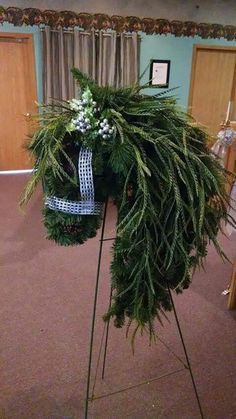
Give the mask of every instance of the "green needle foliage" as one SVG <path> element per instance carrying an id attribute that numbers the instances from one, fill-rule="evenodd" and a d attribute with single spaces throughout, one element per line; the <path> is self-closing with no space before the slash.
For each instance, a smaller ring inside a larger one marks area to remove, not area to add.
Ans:
<path id="1" fill-rule="evenodd" d="M 118 210 L 117 235 L 113 248 L 113 259 L 111 266 L 113 297 L 112 305 L 104 317 L 107 322 L 112 316 L 116 327 L 122 327 L 128 317 L 128 325 L 134 321 L 137 328 L 147 329 L 151 336 L 154 334 L 154 322 L 156 318 L 161 322 L 165 312 L 171 310 L 171 304 L 168 287 L 178 293 L 189 286 L 193 271 L 197 266 L 202 265 L 209 242 L 213 243 L 221 257 L 225 257 L 217 240 L 217 235 L 223 224 L 227 222 L 235 225 L 235 221 L 228 215 L 229 198 L 225 190 L 225 186 L 230 176 L 210 153 L 207 147 L 207 134 L 194 124 L 189 117 L 178 109 L 174 98 L 161 95 L 149 96 L 141 93 L 144 87 L 136 85 L 129 88 L 117 89 L 109 87 L 100 87 L 77 69 L 73 69 L 73 74 L 82 91 L 89 88 L 93 98 L 100 107 L 99 113 L 108 119 L 109 123 L 114 129 L 112 137 L 105 141 L 99 138 L 91 138 L 76 131 L 70 132 L 66 128 L 74 116 L 74 111 L 69 108 L 68 103 L 56 103 L 51 107 L 45 107 L 40 116 L 40 128 L 34 135 L 28 147 L 35 158 L 35 171 L 23 195 L 21 203 L 25 205 L 39 181 L 43 180 L 45 195 L 53 195 L 73 200 L 80 200 L 79 181 L 76 168 L 81 145 L 85 144 L 93 150 L 93 168 L 95 191 L 95 200 L 104 202 L 107 196 L 113 198 Z M 94 236 L 101 223 L 101 216 L 81 216 L 65 214 L 45 208 L 44 213 L 44 220 L 48 233 L 48 237 L 63 245 L 81 244 L 87 239 Z"/>

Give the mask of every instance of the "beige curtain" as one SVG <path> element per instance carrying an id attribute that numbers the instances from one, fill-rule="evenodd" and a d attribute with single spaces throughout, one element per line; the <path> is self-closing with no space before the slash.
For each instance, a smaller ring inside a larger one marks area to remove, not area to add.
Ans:
<path id="1" fill-rule="evenodd" d="M 130 34 L 111 32 L 110 33 L 102 31 L 96 32 L 93 30 L 89 32 L 83 32 L 76 29 L 72 32 L 64 31 L 62 29 L 55 31 L 48 27 L 42 32 L 43 58 L 43 72 L 44 102 L 49 103 L 52 98 L 66 100 L 77 96 L 78 87 L 74 83 L 71 73 L 71 68 L 76 67 L 93 78 L 100 85 L 108 85 L 118 87 L 130 85 L 138 81 L 139 65 L 139 39 L 136 33 Z"/>

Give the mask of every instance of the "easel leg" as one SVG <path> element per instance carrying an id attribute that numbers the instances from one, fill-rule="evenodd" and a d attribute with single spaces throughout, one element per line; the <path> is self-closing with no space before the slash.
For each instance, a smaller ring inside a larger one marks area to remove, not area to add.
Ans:
<path id="1" fill-rule="evenodd" d="M 187 363 L 188 368 L 190 373 L 191 379 L 193 386 L 195 394 L 199 409 L 200 413 L 202 419 L 204 419 L 204 417 L 201 405 L 200 400 L 197 389 L 193 374 L 189 358 L 184 340 L 177 313 L 173 299 L 169 285 L 168 283 L 168 292 L 170 297 L 177 326 L 181 341 L 185 355 Z"/>
<path id="2" fill-rule="evenodd" d="M 103 241 L 105 228 L 106 216 L 107 212 L 108 200 L 106 200 L 104 210 L 102 227 L 101 234 L 99 251 L 98 260 L 95 290 L 93 308 L 92 322 L 91 329 L 90 345 L 89 350 L 89 361 L 88 365 L 87 384 L 86 396 L 85 405 L 85 419 L 89 418 L 88 417 L 88 409 L 89 399 L 90 387 L 91 373 L 92 359 L 93 349 L 93 345 L 95 326 L 96 311 L 97 305 L 98 289 L 100 273 L 101 263 L 101 259 L 103 247 Z"/>
<path id="3" fill-rule="evenodd" d="M 102 372 L 102 379 L 104 379 L 105 374 L 106 360 L 107 354 L 108 338 L 109 331 L 110 319 L 107 321 L 106 328 L 105 344 L 104 351 L 103 363 Z M 110 291 L 109 304 L 109 309 L 111 305 L 112 295 L 112 287 Z"/>
<path id="4" fill-rule="evenodd" d="M 89 397 L 90 391 L 91 373 L 92 361 L 95 326 L 96 311 L 97 305 L 98 289 L 100 273 L 102 252 L 103 248 L 104 236 L 106 217 L 107 211 L 108 201 L 106 201 L 104 209 L 103 221 L 102 226 L 98 259 L 97 271 L 95 289 L 93 309 L 91 331 L 89 351 L 89 358 L 87 380 L 86 400 L 85 407 L 85 414 L 84 418 L 87 419 L 88 417 L 88 408 L 90 399 Z M 200 413 L 202 419 L 204 419 L 204 417 L 198 393 L 193 374 L 190 362 L 184 340 L 182 332 L 174 303 L 169 285 L 167 285 L 170 298 L 177 326 L 181 341 L 184 351 L 187 363 L 187 367 L 190 373 L 191 378 L 194 390 Z M 108 341 L 109 330 L 109 326 L 110 322 L 108 320 L 106 327 L 106 331 L 104 352 L 102 372 L 102 379 L 104 379 L 106 362 Z M 112 288 L 110 294 L 109 306 L 110 306 L 112 297 Z"/>

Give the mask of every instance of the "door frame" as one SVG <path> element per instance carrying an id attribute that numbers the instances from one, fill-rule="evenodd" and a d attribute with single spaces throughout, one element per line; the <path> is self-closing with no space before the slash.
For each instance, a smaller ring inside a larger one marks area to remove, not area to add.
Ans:
<path id="1" fill-rule="evenodd" d="M 202 49 L 209 50 L 216 50 L 235 51 L 236 53 L 236 47 L 232 46 L 212 45 L 194 44 L 193 47 L 192 59 L 191 72 L 188 103 L 188 112 L 191 116 L 192 112 L 191 107 L 192 109 L 193 93 L 194 85 L 196 72 L 196 68 L 197 54 L 198 50 Z"/>
<path id="2" fill-rule="evenodd" d="M 11 38 L 15 39 L 20 38 L 29 40 L 28 41 L 28 46 L 30 54 L 29 55 L 29 63 L 30 67 L 32 70 L 32 77 L 30 81 L 29 79 L 29 89 L 35 93 L 35 99 L 37 100 L 38 96 L 37 91 L 37 86 L 36 67 L 35 56 L 34 39 L 34 35 L 30 33 L 12 32 L 1 32 L 0 30 L 0 38 Z M 5 175 L 30 173 L 34 170 L 32 169 L 24 169 L 20 170 L 6 170 L 0 171 L 0 175 Z"/>

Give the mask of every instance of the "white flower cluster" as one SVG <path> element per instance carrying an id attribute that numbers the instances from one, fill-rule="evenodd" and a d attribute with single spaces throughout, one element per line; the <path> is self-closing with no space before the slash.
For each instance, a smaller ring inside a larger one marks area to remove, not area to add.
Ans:
<path id="1" fill-rule="evenodd" d="M 91 99 L 83 97 L 82 96 L 82 100 L 73 98 L 70 102 L 69 100 L 71 110 L 80 111 L 82 111 L 86 105 L 86 108 L 88 105 L 94 108 L 96 107 L 96 102 Z M 96 111 L 96 109 L 93 110 Z"/>
<path id="2" fill-rule="evenodd" d="M 84 133 L 91 129 L 92 127 L 91 122 L 91 118 L 96 111 L 97 111 L 96 106 L 96 102 L 90 99 L 83 98 L 82 100 L 73 99 L 70 101 L 70 105 L 71 109 L 77 112 L 78 112 L 77 117 L 73 119 L 72 120 L 72 124 L 74 124 L 76 128 L 79 132 Z"/>
<path id="3" fill-rule="evenodd" d="M 102 137 L 103 139 L 107 139 L 108 138 L 113 134 L 114 130 L 114 128 L 109 125 L 107 119 L 103 119 L 102 123 L 101 121 L 100 124 L 100 128 L 98 132 Z"/>
<path id="4" fill-rule="evenodd" d="M 231 146 L 235 140 L 236 138 L 236 130 L 235 132 L 232 128 L 228 127 L 228 128 L 220 130 L 220 131 L 217 136 L 220 141 L 221 141 L 223 145 L 227 146 Z"/>
<path id="5" fill-rule="evenodd" d="M 67 128 L 69 132 L 76 130 L 83 134 L 88 133 L 91 129 L 93 136 L 100 135 L 104 139 L 110 138 L 114 131 L 114 128 L 110 126 L 106 118 L 100 119 L 95 115 L 101 109 L 97 107 L 97 103 L 93 99 L 91 91 L 87 88 L 83 93 L 81 99 L 76 99 L 74 98 L 68 102 L 71 110 L 75 111 L 75 115 L 69 124 Z"/>

